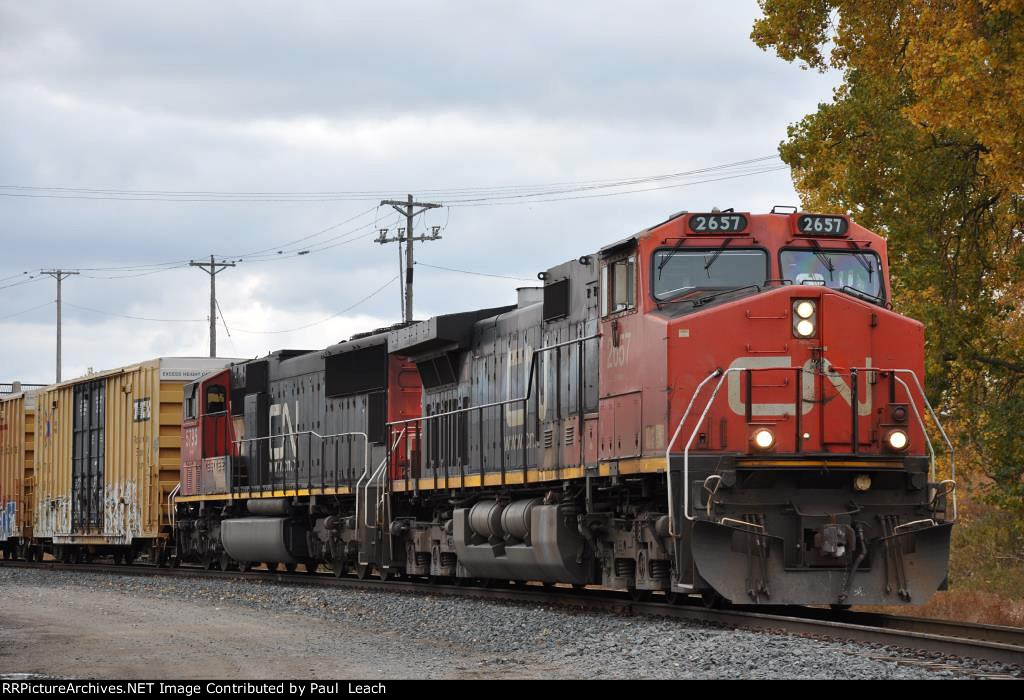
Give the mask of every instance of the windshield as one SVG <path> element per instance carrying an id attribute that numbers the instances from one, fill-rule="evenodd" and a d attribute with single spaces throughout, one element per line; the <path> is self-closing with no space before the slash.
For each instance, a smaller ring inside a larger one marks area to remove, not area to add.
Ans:
<path id="1" fill-rule="evenodd" d="M 881 267 L 879 259 L 874 253 L 866 252 L 819 249 L 820 250 L 783 250 L 780 257 L 782 278 L 790 281 L 794 284 L 821 285 L 836 289 L 851 288 L 878 298 L 882 297 L 883 291 L 881 283 Z"/>
<path id="2" fill-rule="evenodd" d="M 656 299 L 665 300 L 695 289 L 733 289 L 750 285 L 763 285 L 767 277 L 767 254 L 761 250 L 737 250 L 719 249 L 701 250 L 663 249 L 655 252 L 653 266 L 653 292 Z"/>

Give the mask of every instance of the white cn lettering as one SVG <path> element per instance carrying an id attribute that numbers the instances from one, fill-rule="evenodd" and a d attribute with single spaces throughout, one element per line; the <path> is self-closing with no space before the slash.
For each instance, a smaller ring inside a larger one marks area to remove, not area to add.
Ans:
<path id="1" fill-rule="evenodd" d="M 812 359 L 803 364 L 801 375 L 802 414 L 806 415 L 813 410 L 816 399 L 816 375 Z M 792 367 L 792 357 L 740 357 L 733 361 L 729 368 L 760 369 L 784 369 Z M 736 415 L 745 415 L 746 407 L 741 397 L 741 372 L 730 372 L 727 379 L 727 394 L 730 408 Z M 833 370 L 829 360 L 823 360 L 823 375 L 847 404 L 852 406 L 852 393 L 850 385 L 844 377 Z M 793 415 L 795 411 L 795 403 L 753 403 L 751 407 L 752 416 L 770 416 Z M 872 412 L 872 393 L 869 388 L 865 389 L 865 382 L 861 379 L 859 385 L 858 415 L 867 416 Z M 872 357 L 866 357 L 864 367 L 872 367 Z"/>
<path id="2" fill-rule="evenodd" d="M 269 408 L 271 446 L 271 460 L 284 460 L 284 439 L 279 446 L 274 446 L 273 442 L 274 430 L 274 419 L 280 416 L 282 420 L 281 430 L 279 434 L 283 437 L 287 436 L 290 444 L 293 457 L 297 455 L 297 440 L 288 404 L 272 404 Z M 295 423 L 299 420 L 298 400 L 295 405 Z"/>

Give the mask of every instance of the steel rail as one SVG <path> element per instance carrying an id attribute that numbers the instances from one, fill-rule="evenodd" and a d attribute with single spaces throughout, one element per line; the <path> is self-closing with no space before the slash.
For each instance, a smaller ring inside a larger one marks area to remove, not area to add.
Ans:
<path id="1" fill-rule="evenodd" d="M 519 587 L 493 587 L 434 584 L 423 581 L 338 578 L 329 574 L 300 574 L 262 571 L 238 572 L 211 571 L 198 568 L 160 568 L 150 565 L 120 566 L 101 564 L 68 565 L 57 562 L 29 562 L 5 560 L 0 565 L 13 568 L 178 578 L 200 577 L 337 588 L 387 589 L 395 592 L 447 595 L 531 604 L 545 603 L 606 612 L 678 619 L 708 625 L 857 642 L 928 653 L 946 658 L 967 659 L 1024 669 L 1024 628 L 1019 628 L 875 613 L 798 607 L 772 608 L 763 606 L 744 609 L 708 609 L 697 603 L 673 604 L 656 600 L 637 602 L 624 592 L 596 588 L 576 589 L 530 585 Z"/>

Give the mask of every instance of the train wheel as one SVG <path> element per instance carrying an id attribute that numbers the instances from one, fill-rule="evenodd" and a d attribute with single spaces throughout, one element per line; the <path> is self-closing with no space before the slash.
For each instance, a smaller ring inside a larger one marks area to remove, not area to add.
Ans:
<path id="1" fill-rule="evenodd" d="M 712 609 L 720 609 L 724 607 L 725 601 L 720 594 L 714 591 L 702 591 L 701 596 L 702 602 L 705 608 Z"/>
<path id="2" fill-rule="evenodd" d="M 366 579 L 369 575 L 371 571 L 371 566 L 367 564 L 358 564 L 354 567 L 354 571 L 356 578 L 361 580 Z"/>
<path id="3" fill-rule="evenodd" d="M 332 572 L 336 578 L 341 578 L 346 572 L 346 564 L 344 559 L 336 559 L 330 564 L 330 568 Z"/>
<path id="4" fill-rule="evenodd" d="M 265 562 L 265 565 L 268 572 L 276 572 L 278 568 L 278 562 Z"/>
<path id="5" fill-rule="evenodd" d="M 229 571 L 232 567 L 232 559 L 226 552 L 221 554 L 219 562 L 221 571 Z"/>
<path id="6" fill-rule="evenodd" d="M 665 594 L 666 602 L 671 605 L 679 605 L 686 601 L 687 595 L 674 591 L 670 591 Z"/>
<path id="7" fill-rule="evenodd" d="M 651 591 L 639 589 L 635 587 L 631 587 L 628 589 L 631 599 L 635 602 L 645 602 L 651 599 Z"/>
<path id="8" fill-rule="evenodd" d="M 378 576 L 381 581 L 387 581 L 389 578 L 393 578 L 389 569 L 380 567 L 378 570 Z"/>
<path id="9" fill-rule="evenodd" d="M 247 573 L 251 571 L 253 566 L 252 562 L 245 561 L 247 562 L 239 562 L 239 570 L 243 573 Z"/>
<path id="10" fill-rule="evenodd" d="M 311 575 L 317 573 L 319 566 L 319 562 L 312 560 L 307 560 L 304 564 L 304 573 Z"/>
<path id="11" fill-rule="evenodd" d="M 297 566 L 297 564 L 293 562 L 289 562 L 284 565 L 287 573 L 295 573 Z"/>
<path id="12" fill-rule="evenodd" d="M 137 555 L 135 551 L 129 548 L 124 554 L 124 564 L 127 566 L 131 566 L 134 562 Z"/>

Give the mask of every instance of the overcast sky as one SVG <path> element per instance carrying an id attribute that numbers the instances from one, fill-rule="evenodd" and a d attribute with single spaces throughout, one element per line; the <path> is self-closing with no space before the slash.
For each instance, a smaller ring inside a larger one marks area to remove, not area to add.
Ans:
<path id="1" fill-rule="evenodd" d="M 772 167 L 772 162 L 620 188 L 456 205 L 467 189 L 619 180 L 690 171 L 774 154 L 789 125 L 830 98 L 835 77 L 801 70 L 757 49 L 748 37 L 758 9 L 755 0 L 642 2 L 271 2 L 0 2 L 0 381 L 50 382 L 54 376 L 55 281 L 27 278 L 47 267 L 83 271 L 64 283 L 64 378 L 158 356 L 207 354 L 209 277 L 186 261 L 212 254 L 241 263 L 218 276 L 218 298 L 231 337 L 219 326 L 219 354 L 246 358 L 284 347 L 317 348 L 400 319 L 397 281 L 346 314 L 316 323 L 353 305 L 398 275 L 397 247 L 373 242 L 375 228 L 396 228 L 394 211 L 374 208 L 383 194 L 402 198 L 407 193 L 453 205 L 429 212 L 417 225 L 442 227 L 442 239 L 417 246 L 417 259 L 426 264 L 531 279 L 542 269 L 589 252 L 684 209 L 734 208 L 757 212 L 797 201 L 787 170 L 699 182 Z M 416 317 L 511 302 L 521 281 L 417 267 Z M 371 194 L 295 196 L 321 192 Z M 179 201 L 204 198 L 260 201 Z M 166 269 L 133 267 L 167 263 Z"/>

